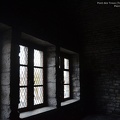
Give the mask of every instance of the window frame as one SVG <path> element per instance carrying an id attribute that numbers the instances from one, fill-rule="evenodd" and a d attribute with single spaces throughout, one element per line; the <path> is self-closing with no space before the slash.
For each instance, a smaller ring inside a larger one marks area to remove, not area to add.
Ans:
<path id="1" fill-rule="evenodd" d="M 42 46 L 37 44 L 33 44 L 32 42 L 24 41 L 25 42 L 21 41 L 19 44 L 19 52 L 20 50 L 20 45 L 24 46 L 28 48 L 28 78 L 27 83 L 28 81 L 28 85 L 27 90 L 28 88 L 27 95 L 27 107 L 21 108 L 20 109 L 18 105 L 18 110 L 21 114 L 21 112 L 25 112 L 39 108 L 43 108 L 41 107 L 47 106 L 47 91 L 46 93 L 47 89 L 46 76 L 46 54 L 45 47 Z M 34 68 L 37 68 L 34 65 L 34 50 L 38 50 L 43 52 L 43 103 L 36 105 L 34 105 Z M 20 64 L 19 62 L 19 69 L 21 65 Z M 20 99 L 20 95 L 19 96 L 19 101 Z M 20 90 L 20 87 L 19 85 L 19 89 Z M 19 80 L 20 82 L 20 77 Z M 19 93 L 21 92 L 19 91 Z M 19 103 L 18 104 L 19 106 Z"/>
<path id="2" fill-rule="evenodd" d="M 72 90 L 72 85 L 71 72 L 72 72 L 71 69 L 72 71 L 71 64 L 72 64 L 71 61 L 72 63 L 71 59 L 71 55 L 63 52 L 61 52 L 60 55 L 60 69 L 61 73 L 60 71 L 61 75 L 61 102 L 62 102 L 72 99 L 72 95 L 73 97 L 72 93 L 73 89 Z M 66 98 L 64 98 L 64 85 L 69 85 L 69 89 L 70 91 L 69 92 L 70 96 Z M 64 84 L 64 73 L 62 72 L 67 71 L 69 72 L 69 84 Z M 64 59 L 68 59 L 69 61 L 69 69 L 64 69 Z"/>

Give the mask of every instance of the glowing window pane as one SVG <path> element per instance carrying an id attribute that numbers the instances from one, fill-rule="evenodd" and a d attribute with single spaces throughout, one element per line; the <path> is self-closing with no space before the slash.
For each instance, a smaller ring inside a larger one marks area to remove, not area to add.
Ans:
<path id="1" fill-rule="evenodd" d="M 34 105 L 37 105 L 43 103 L 43 87 L 34 87 Z"/>
<path id="2" fill-rule="evenodd" d="M 20 67 L 20 80 L 19 85 L 22 86 L 26 86 L 27 84 L 27 73 L 28 75 L 27 67 L 21 66 Z"/>
<path id="3" fill-rule="evenodd" d="M 21 108 L 27 107 L 27 88 L 20 88 L 20 91 L 19 96 L 20 98 L 19 101 L 20 99 L 19 108 Z"/>
<path id="4" fill-rule="evenodd" d="M 64 69 L 69 69 L 69 59 L 64 58 Z"/>
<path id="5" fill-rule="evenodd" d="M 34 50 L 34 66 L 43 67 L 43 52 L 38 50 Z"/>
<path id="6" fill-rule="evenodd" d="M 70 86 L 68 85 L 64 85 L 64 98 L 69 98 L 70 96 Z"/>
<path id="7" fill-rule="evenodd" d="M 19 62 L 20 64 L 27 65 L 28 63 L 28 48 L 24 46 L 20 45 L 20 49 L 19 58 L 20 56 Z"/>
<path id="8" fill-rule="evenodd" d="M 64 71 L 64 84 L 69 84 L 69 72 L 68 71 Z"/>
<path id="9" fill-rule="evenodd" d="M 34 68 L 34 85 L 43 85 L 43 69 L 38 68 Z"/>

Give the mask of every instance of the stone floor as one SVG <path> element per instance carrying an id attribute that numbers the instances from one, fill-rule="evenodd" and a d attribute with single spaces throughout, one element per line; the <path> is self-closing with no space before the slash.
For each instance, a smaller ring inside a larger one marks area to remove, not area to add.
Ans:
<path id="1" fill-rule="evenodd" d="M 93 116 L 88 116 L 82 119 L 83 120 L 120 120 L 120 116 L 116 115 L 91 115 Z"/>

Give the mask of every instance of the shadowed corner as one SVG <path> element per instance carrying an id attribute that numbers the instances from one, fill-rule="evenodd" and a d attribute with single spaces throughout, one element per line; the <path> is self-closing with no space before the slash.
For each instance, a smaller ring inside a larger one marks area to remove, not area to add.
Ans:
<path id="1" fill-rule="evenodd" d="M 2 62 L 1 64 L 2 60 L 2 35 L 0 30 L 0 73 L 1 75 L 1 70 Z M 0 112 L 1 110 L 1 76 L 0 78 Z M 0 120 L 1 118 L 1 111 L 0 113 Z"/>

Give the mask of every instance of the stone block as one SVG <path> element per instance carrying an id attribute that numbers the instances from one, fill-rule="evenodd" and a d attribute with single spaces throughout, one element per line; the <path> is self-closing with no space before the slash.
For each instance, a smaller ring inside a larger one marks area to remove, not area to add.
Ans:
<path id="1" fill-rule="evenodd" d="M 56 71 L 55 67 L 50 67 L 48 68 L 47 69 L 47 74 L 48 72 L 47 78 L 48 82 L 56 82 Z"/>
<path id="2" fill-rule="evenodd" d="M 55 99 L 56 95 L 56 83 L 48 83 L 48 96 L 49 98 L 54 97 Z"/>
<path id="3" fill-rule="evenodd" d="M 54 106 L 54 108 L 57 104 L 56 98 L 48 98 L 48 105 L 50 106 Z"/>
<path id="4" fill-rule="evenodd" d="M 47 51 L 47 58 L 55 58 L 56 54 L 55 51 Z"/>
<path id="5" fill-rule="evenodd" d="M 73 80 L 73 87 L 79 87 L 80 85 L 80 84 L 79 80 L 75 80 L 74 82 Z"/>
<path id="6" fill-rule="evenodd" d="M 117 96 L 116 99 L 119 100 L 120 100 L 120 96 Z"/>
<path id="7" fill-rule="evenodd" d="M 115 107 L 118 108 L 120 107 L 120 103 L 115 103 Z"/>
<path id="8" fill-rule="evenodd" d="M 6 105 L 10 105 L 10 86 L 6 85 L 8 86 L 1 86 L 1 103 Z"/>
<path id="9" fill-rule="evenodd" d="M 48 67 L 52 67 L 51 66 L 55 67 L 55 58 L 51 57 L 53 58 L 49 58 L 48 57 L 47 62 Z"/>
<path id="10" fill-rule="evenodd" d="M 10 72 L 4 72 L 6 73 L 1 73 L 1 85 L 10 85 Z"/>
<path id="11" fill-rule="evenodd" d="M 11 52 L 11 44 L 9 40 L 7 41 L 3 41 L 2 48 L 2 52 L 3 54 L 6 53 L 4 54 L 9 53 Z"/>
<path id="12" fill-rule="evenodd" d="M 2 57 L 2 70 L 0 71 L 5 72 L 9 72 L 10 70 L 10 54 L 3 54 Z"/>
<path id="13" fill-rule="evenodd" d="M 55 52 L 56 50 L 57 49 L 53 46 L 54 47 L 48 47 L 47 50 L 49 52 Z"/>
<path id="14" fill-rule="evenodd" d="M 74 87 L 73 90 L 73 92 L 79 92 L 80 91 L 80 87 Z"/>
<path id="15" fill-rule="evenodd" d="M 11 110 L 9 105 L 2 105 L 1 110 L 1 120 L 9 120 L 10 116 Z"/>

